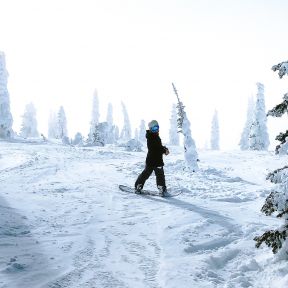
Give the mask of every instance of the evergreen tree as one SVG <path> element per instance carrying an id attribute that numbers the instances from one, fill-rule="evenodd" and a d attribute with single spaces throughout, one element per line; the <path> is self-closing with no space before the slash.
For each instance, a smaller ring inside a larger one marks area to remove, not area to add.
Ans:
<path id="1" fill-rule="evenodd" d="M 90 132 L 88 136 L 88 141 L 90 142 L 92 141 L 93 143 L 93 135 L 95 131 L 95 128 L 99 122 L 100 115 L 99 110 L 99 102 L 97 90 L 95 89 L 93 96 L 92 112 L 90 124 Z"/>
<path id="2" fill-rule="evenodd" d="M 34 137 L 38 137 L 39 135 L 37 129 L 36 110 L 33 104 L 34 103 L 30 103 L 26 105 L 25 111 L 23 116 L 22 127 L 21 126 L 20 136 L 25 137 L 23 138 Z"/>
<path id="3" fill-rule="evenodd" d="M 249 149 L 252 150 L 268 150 L 268 147 L 270 143 L 268 134 L 267 129 L 267 118 L 265 110 L 264 89 L 264 85 L 260 83 L 257 83 L 257 87 L 258 89 L 256 102 L 255 109 L 254 118 L 250 129 L 249 138 Z"/>
<path id="4" fill-rule="evenodd" d="M 0 138 L 4 139 L 8 139 L 12 137 L 14 133 L 12 129 L 13 120 L 12 115 L 10 111 L 10 99 L 8 90 L 7 85 L 8 77 L 8 73 L 6 69 L 6 64 L 5 55 L 4 53 L 0 51 Z"/>
<path id="5" fill-rule="evenodd" d="M 284 94 L 282 103 L 279 104 L 269 111 L 267 115 L 270 116 L 277 117 L 281 117 L 283 114 L 288 113 L 288 93 Z M 275 152 L 277 153 L 275 154 L 287 154 L 288 148 L 288 140 L 287 142 L 288 136 L 288 131 L 287 129 L 285 133 L 279 133 L 281 134 L 277 135 L 276 140 L 280 141 L 280 144 L 276 146 Z"/>
<path id="6" fill-rule="evenodd" d="M 185 111 L 184 110 L 185 107 L 179 98 L 178 93 L 173 83 L 172 84 L 175 93 L 177 97 L 178 103 L 177 105 L 178 117 L 177 119 L 178 127 L 183 135 L 184 137 L 184 155 L 187 166 L 190 169 L 194 172 L 198 170 L 198 165 L 197 161 L 199 161 L 195 143 L 191 135 L 190 124 Z"/>
<path id="7" fill-rule="evenodd" d="M 214 150 L 219 150 L 219 127 L 218 116 L 218 112 L 215 110 L 212 120 L 211 129 L 211 149 Z"/>
<path id="8" fill-rule="evenodd" d="M 95 129 L 93 135 L 93 139 L 92 144 L 98 146 L 106 146 L 104 145 L 108 143 L 107 142 L 109 131 L 109 124 L 106 122 L 99 122 L 95 127 Z"/>
<path id="9" fill-rule="evenodd" d="M 67 122 L 65 112 L 63 106 L 61 106 L 57 115 L 57 126 L 56 135 L 56 139 L 63 139 L 63 137 L 67 137 L 68 136 L 67 129 Z"/>
<path id="10" fill-rule="evenodd" d="M 288 166 L 284 166 L 283 168 L 277 169 L 272 172 L 268 174 L 267 179 L 276 184 L 274 189 L 266 199 L 261 211 L 267 215 L 271 215 L 275 213 L 278 218 L 284 219 L 284 223 L 279 227 L 273 230 L 266 231 L 263 235 L 253 238 L 256 242 L 256 248 L 260 247 L 263 243 L 272 248 L 273 253 L 276 253 L 280 251 L 281 255 L 287 259 L 288 251 L 288 239 L 287 241 L 288 233 Z M 288 109 L 288 98 L 286 93 L 283 98 L 285 100 L 280 104 L 276 105 L 273 109 L 269 111 L 267 115 L 276 117 L 280 117 L 287 113 Z M 282 78 L 288 71 L 288 62 L 283 62 L 272 67 L 272 70 L 276 71 L 279 70 L 279 77 Z M 282 135 L 287 134 L 287 131 L 278 137 L 282 139 L 285 137 Z"/>
<path id="11" fill-rule="evenodd" d="M 170 145 L 173 145 L 178 146 L 179 144 L 179 136 L 177 124 L 177 108 L 176 104 L 173 104 L 171 113 L 170 124 L 169 136 L 170 142 L 169 140 Z"/>
<path id="12" fill-rule="evenodd" d="M 146 134 L 145 121 L 143 120 L 142 119 L 140 124 L 139 131 L 139 141 L 142 142 L 146 142 Z"/>
<path id="13" fill-rule="evenodd" d="M 119 132 L 119 128 L 116 124 L 114 130 L 114 138 L 116 143 L 118 141 L 120 137 L 119 135 L 120 133 Z"/>
<path id="14" fill-rule="evenodd" d="M 106 119 L 107 123 L 111 126 L 113 126 L 113 107 L 111 103 L 109 103 L 108 106 L 107 111 L 107 115 Z"/>
<path id="15" fill-rule="evenodd" d="M 124 119 L 124 124 L 123 128 L 121 132 L 121 137 L 120 135 L 121 140 L 125 141 L 129 141 L 131 138 L 131 127 L 129 117 L 125 104 L 122 101 L 122 108 Z"/>
<path id="16" fill-rule="evenodd" d="M 107 134 L 107 138 L 105 142 L 108 144 L 112 144 L 115 143 L 115 134 L 114 129 L 115 131 L 115 126 L 113 124 L 113 107 L 111 103 L 108 104 L 108 105 L 106 121 L 108 125 L 107 128 L 108 129 Z"/>
<path id="17" fill-rule="evenodd" d="M 74 140 L 72 142 L 73 145 L 77 145 L 82 146 L 83 144 L 83 137 L 81 133 L 79 132 L 78 131 L 75 135 Z"/>
<path id="18" fill-rule="evenodd" d="M 50 111 L 48 123 L 48 138 L 49 138 L 52 139 L 50 138 L 56 139 L 57 137 L 57 115 L 54 111 Z"/>
<path id="19" fill-rule="evenodd" d="M 134 139 L 138 141 L 139 141 L 139 135 L 138 128 L 136 128 L 134 134 Z"/>
<path id="20" fill-rule="evenodd" d="M 254 102 L 253 97 L 249 97 L 248 104 L 247 112 L 246 117 L 246 122 L 243 130 L 241 136 L 240 143 L 239 143 L 241 151 L 242 150 L 249 150 L 249 139 L 250 129 L 253 122 L 254 108 Z"/>

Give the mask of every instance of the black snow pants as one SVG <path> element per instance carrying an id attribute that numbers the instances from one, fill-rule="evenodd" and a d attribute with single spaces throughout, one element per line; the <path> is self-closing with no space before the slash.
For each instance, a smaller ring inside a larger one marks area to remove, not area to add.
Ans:
<path id="1" fill-rule="evenodd" d="M 144 187 L 145 181 L 149 178 L 153 171 L 155 172 L 156 177 L 156 181 L 157 187 L 160 186 L 164 189 L 165 192 L 166 188 L 165 178 L 163 166 L 161 167 L 146 166 L 145 168 L 142 172 L 138 177 L 135 183 L 135 190 L 138 184 L 142 184 L 142 187 Z"/>

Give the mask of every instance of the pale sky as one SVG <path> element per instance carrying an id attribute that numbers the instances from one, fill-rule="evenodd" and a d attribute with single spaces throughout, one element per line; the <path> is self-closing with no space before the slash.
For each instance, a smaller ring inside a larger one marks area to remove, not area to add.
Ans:
<path id="1" fill-rule="evenodd" d="M 91 117 L 93 92 L 97 88 L 100 105 L 100 120 L 105 122 L 108 102 L 112 102 L 114 113 L 114 122 L 122 129 L 123 121 L 121 101 L 125 102 L 130 118 L 133 132 L 143 118 L 147 122 L 153 119 L 158 120 L 163 142 L 167 141 L 171 108 L 176 99 L 172 89 L 171 82 L 175 83 L 191 124 L 192 137 L 200 148 L 210 141 L 211 123 L 214 110 L 218 110 L 220 133 L 220 145 L 222 149 L 237 149 L 246 118 L 248 97 L 256 94 L 256 82 L 264 83 L 265 89 L 266 110 L 270 109 L 281 101 L 283 94 L 288 91 L 288 78 L 279 79 L 277 74 L 271 70 L 272 65 L 288 59 L 287 17 L 288 1 L 280 0 L 101 0 L 0 0 L 0 50 L 6 54 L 6 67 L 9 73 L 8 86 L 14 123 L 13 129 L 19 132 L 25 105 L 32 101 L 36 107 L 39 131 L 47 136 L 48 117 L 51 109 L 58 110 L 62 104 L 67 116 L 69 137 L 73 137 L 79 130 L 84 136 L 88 134 Z M 280 131 L 286 130 L 286 119 L 278 119 L 268 118 L 268 125 L 271 143 Z"/>

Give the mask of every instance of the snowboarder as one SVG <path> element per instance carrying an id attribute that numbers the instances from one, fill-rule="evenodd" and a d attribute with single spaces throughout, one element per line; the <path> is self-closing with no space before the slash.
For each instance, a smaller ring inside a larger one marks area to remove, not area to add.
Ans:
<path id="1" fill-rule="evenodd" d="M 164 166 L 163 158 L 163 154 L 168 155 L 169 153 L 168 148 L 162 145 L 161 139 L 159 136 L 159 123 L 155 120 L 153 120 L 148 124 L 149 130 L 146 130 L 146 134 L 147 144 L 148 151 L 146 159 L 146 164 L 145 168 L 142 172 L 138 177 L 135 183 L 135 193 L 140 193 L 144 186 L 146 180 L 149 178 L 153 171 L 155 171 L 157 188 L 158 188 L 161 196 L 164 196 L 165 192 L 167 191 L 163 166 Z"/>

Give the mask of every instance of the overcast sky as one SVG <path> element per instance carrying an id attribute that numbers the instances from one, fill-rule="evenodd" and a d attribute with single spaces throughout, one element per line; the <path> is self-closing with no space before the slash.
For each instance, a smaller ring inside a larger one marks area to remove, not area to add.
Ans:
<path id="1" fill-rule="evenodd" d="M 46 135 L 50 109 L 58 110 L 59 106 L 63 104 L 67 117 L 69 134 L 72 138 L 77 131 L 87 135 L 91 118 L 93 92 L 97 88 L 100 105 L 100 120 L 106 120 L 107 106 L 111 101 L 114 111 L 114 122 L 122 128 L 123 122 L 121 100 L 125 103 L 130 117 L 133 133 L 142 118 L 147 122 L 154 118 L 160 122 L 160 132 L 164 141 L 168 140 L 169 121 L 171 108 L 176 99 L 172 89 L 171 82 L 175 83 L 191 123 L 192 135 L 198 147 L 203 147 L 210 139 L 211 122 L 214 110 L 218 110 L 220 130 L 220 146 L 224 149 L 232 149 L 237 147 L 246 118 L 248 97 L 256 94 L 256 82 L 262 82 L 265 87 L 266 108 L 270 109 L 281 100 L 283 95 L 288 89 L 288 78 L 278 79 L 278 75 L 271 70 L 271 66 L 288 59 L 287 17 L 288 1 L 281 0 L 103 0 L 0 0 L 0 51 L 5 52 L 7 69 L 9 73 L 8 85 L 15 130 L 19 131 L 22 116 L 26 104 L 32 101 L 36 107 L 39 130 Z M 287 119 L 269 119 L 268 124 L 271 143 L 278 132 L 286 128 Z"/>

